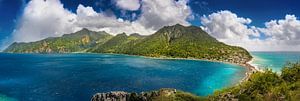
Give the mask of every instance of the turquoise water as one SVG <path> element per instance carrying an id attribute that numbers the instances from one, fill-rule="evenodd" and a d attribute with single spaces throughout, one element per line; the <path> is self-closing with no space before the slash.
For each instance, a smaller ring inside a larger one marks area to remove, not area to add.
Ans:
<path id="1" fill-rule="evenodd" d="M 0 101 L 19 101 L 17 99 L 11 98 L 4 95 L 1 95 L 0 93 Z"/>
<path id="2" fill-rule="evenodd" d="M 300 52 L 251 52 L 251 54 L 254 58 L 252 64 L 253 64 L 259 68 L 261 69 L 270 68 L 274 71 L 280 73 L 281 70 L 284 65 L 288 62 L 295 62 L 300 61 Z"/>
<path id="3" fill-rule="evenodd" d="M 162 88 L 174 88 L 190 92 L 199 95 L 206 95 L 211 94 L 216 90 L 235 84 L 245 76 L 246 69 L 236 65 L 215 62 L 188 60 L 174 60 L 152 59 L 134 56 L 99 54 L 46 54 L 42 55 L 38 54 L 0 54 L 0 99 L 6 99 L 11 100 L 16 99 L 22 101 L 89 101 L 93 94 L 100 92 L 104 92 L 120 90 L 131 92 L 137 92 L 155 90 Z"/>

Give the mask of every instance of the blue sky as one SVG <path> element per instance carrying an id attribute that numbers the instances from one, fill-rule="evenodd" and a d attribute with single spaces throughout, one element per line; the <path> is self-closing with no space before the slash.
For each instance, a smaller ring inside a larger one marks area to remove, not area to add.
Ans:
<path id="1" fill-rule="evenodd" d="M 286 14 L 289 14 L 300 15 L 300 5 L 299 7 L 300 1 L 298 0 L 271 0 L 273 1 L 267 0 L 190 0 L 190 4 L 192 9 L 194 13 L 201 15 L 206 14 L 206 15 L 217 11 L 224 10 L 228 10 L 233 12 L 239 15 L 240 16 L 249 18 L 253 20 L 253 25 L 258 26 L 263 26 L 265 22 L 269 21 L 270 20 L 283 18 Z"/>
<path id="2" fill-rule="evenodd" d="M 179 11 L 189 12 L 188 15 L 182 14 L 184 19 L 177 22 L 171 21 L 166 21 L 167 25 L 178 23 L 185 25 L 190 25 L 201 26 L 206 29 L 207 32 L 221 41 L 229 44 L 241 46 L 251 50 L 256 47 L 250 47 L 247 44 L 251 42 L 246 38 L 242 43 L 232 42 L 233 38 L 227 36 L 232 36 L 230 32 L 236 32 L 237 36 L 233 37 L 242 40 L 244 40 L 244 35 L 241 35 L 233 29 L 229 29 L 228 35 L 221 34 L 220 29 L 216 29 L 213 25 L 222 24 L 219 22 L 210 22 L 219 16 L 232 16 L 237 15 L 236 19 L 240 19 L 247 20 L 245 22 L 238 20 L 237 24 L 234 22 L 232 23 L 247 27 L 244 32 L 250 32 L 245 36 L 251 40 L 256 38 L 260 41 L 259 44 L 268 43 L 268 45 L 272 45 L 272 41 L 265 42 L 270 36 L 270 40 L 277 40 L 284 41 L 289 40 L 296 41 L 292 43 L 286 42 L 279 43 L 278 47 L 269 47 L 269 50 L 281 50 L 287 47 L 286 43 L 300 46 L 297 40 L 300 35 L 295 33 L 299 31 L 297 28 L 289 28 L 295 32 L 288 34 L 292 37 L 285 37 L 279 36 L 283 33 L 274 33 L 274 31 L 269 31 L 276 27 L 276 26 L 269 28 L 264 24 L 273 20 L 277 21 L 282 20 L 287 20 L 287 15 L 292 15 L 291 19 L 295 18 L 295 22 L 298 23 L 298 16 L 300 16 L 300 1 L 298 0 L 257 0 L 174 0 L 176 1 L 171 0 L 174 4 L 183 2 L 184 6 L 180 3 L 174 7 L 174 12 L 181 12 Z M 47 3 L 51 6 L 55 4 L 62 5 L 64 9 L 71 13 L 76 15 L 80 4 L 82 5 L 82 9 L 90 7 L 97 13 L 113 18 L 127 22 L 133 22 L 143 18 L 146 7 L 149 0 L 131 0 L 137 2 L 139 8 L 134 10 L 126 8 L 123 8 L 122 4 L 118 6 L 117 2 L 123 0 L 60 0 L 59 3 Z M 29 25 L 24 25 L 25 21 L 24 19 L 28 20 L 25 13 L 25 9 L 32 7 L 39 8 L 29 3 L 33 1 L 27 0 L 0 0 L 0 41 L 4 44 L 19 40 L 14 39 L 14 33 L 23 33 L 19 35 L 26 35 L 22 29 L 23 26 L 27 26 Z M 141 22 L 147 22 L 144 25 L 147 31 L 141 31 L 140 34 L 144 34 L 142 32 L 149 33 L 155 31 L 162 26 L 156 26 L 147 20 L 152 17 L 145 17 L 146 20 Z M 96 24 L 85 24 L 79 27 L 87 27 L 92 30 L 99 30 L 99 28 L 89 27 Z M 38 34 L 41 39 L 52 36 L 40 34 L 45 30 L 41 29 Z M 179 8 L 177 9 L 178 5 L 182 8 L 185 6 L 189 7 L 189 10 Z M 111 28 L 111 26 L 101 26 L 102 30 L 105 27 Z M 208 16 L 215 13 L 215 17 L 208 17 Z M 78 26 L 74 27 L 71 26 L 74 30 L 79 28 Z M 69 31 L 61 30 L 60 33 L 73 31 Z M 103 25 L 102 21 L 95 25 Z M 160 16 L 153 14 L 149 14 L 149 16 Z M 160 6 L 151 5 L 149 7 L 158 7 Z M 259 50 L 268 50 L 260 47 Z M 203 25 L 204 20 L 209 21 Z M 229 26 L 222 27 L 225 28 L 232 28 Z M 136 5 L 127 6 L 124 4 L 127 7 L 132 7 Z M 175 14 L 181 17 L 180 13 Z M 165 4 L 170 2 L 161 2 Z M 169 12 L 161 12 L 165 14 Z M 147 30 L 151 28 L 151 32 Z M 53 33 L 57 31 L 49 31 Z M 28 34 L 32 36 L 36 34 Z M 248 19 L 252 21 L 247 22 Z M 282 26 L 278 23 L 277 23 L 280 27 Z M 159 25 L 165 25 L 163 24 L 156 24 Z M 43 12 L 47 13 L 49 12 L 45 11 Z M 204 14 L 207 17 L 203 17 Z M 298 24 L 294 25 L 298 27 Z M 296 48 L 291 50 L 297 50 Z M 19 42 L 26 40 L 25 39 Z"/>
<path id="3" fill-rule="evenodd" d="M 233 12 L 238 14 L 240 16 L 250 18 L 253 20 L 253 25 L 258 26 L 263 26 L 265 22 L 270 20 L 283 18 L 286 14 L 289 14 L 300 15 L 300 5 L 299 7 L 300 1 L 298 0 L 288 0 L 290 1 L 282 0 L 274 0 L 270 1 L 266 0 L 190 0 L 188 4 L 191 8 L 193 12 L 193 14 L 196 14 L 202 16 L 202 15 L 206 15 L 222 10 L 229 10 Z M 68 2 L 71 0 L 61 0 L 65 7 L 65 8 L 69 9 L 74 12 L 79 4 L 82 4 L 86 6 L 91 6 L 98 12 L 104 11 L 108 10 L 111 11 L 119 17 L 121 17 L 125 19 L 129 17 L 123 16 L 119 13 L 123 10 L 115 6 L 112 0 L 75 0 L 71 2 Z M 197 25 L 198 26 L 202 24 L 197 19 L 190 21 L 193 25 Z M 126 11 L 130 14 L 127 15 L 130 16 L 131 12 Z"/>
<path id="4" fill-rule="evenodd" d="M 25 4 L 26 3 L 20 0 L 0 0 L 0 32 L 0 39 L 2 39 L 9 36 L 11 34 L 15 27 L 17 22 L 17 20 L 21 14 L 22 12 L 23 7 Z"/>

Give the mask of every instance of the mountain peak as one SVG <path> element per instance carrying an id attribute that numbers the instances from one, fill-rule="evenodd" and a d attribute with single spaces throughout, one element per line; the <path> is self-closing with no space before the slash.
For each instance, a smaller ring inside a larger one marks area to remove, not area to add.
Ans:
<path id="1" fill-rule="evenodd" d="M 82 28 L 82 29 L 76 32 L 68 34 L 64 34 L 63 36 L 73 36 L 80 35 L 78 36 L 87 35 L 92 35 L 99 34 L 106 35 L 110 35 L 110 34 L 104 31 L 96 31 L 98 32 L 90 30 L 86 28 Z"/>
<path id="2" fill-rule="evenodd" d="M 161 34 L 167 38 L 168 42 L 169 42 L 174 39 L 178 38 L 184 35 L 187 29 L 185 28 L 188 28 L 184 26 L 179 24 L 175 24 L 177 25 L 163 27 L 163 28 L 158 31 L 157 30 L 157 34 Z"/>
<path id="3" fill-rule="evenodd" d="M 195 26 L 184 26 L 180 24 L 175 24 L 177 25 L 170 26 L 166 26 L 162 28 L 155 33 L 155 35 L 160 35 L 164 37 L 169 42 L 170 42 L 177 39 L 182 38 L 189 38 L 186 40 L 200 40 L 200 39 L 204 41 L 204 40 L 209 41 L 216 41 L 216 42 L 218 41 L 200 28 L 201 27 Z"/>
<path id="4" fill-rule="evenodd" d="M 161 29 L 166 28 L 182 28 L 186 27 L 180 24 L 174 24 L 176 25 L 165 26 Z"/>
<path id="5" fill-rule="evenodd" d="M 115 35 L 117 36 L 126 36 L 128 35 L 124 32 L 122 33 Z"/>
<path id="6" fill-rule="evenodd" d="M 86 28 L 82 28 L 82 29 L 74 33 L 85 33 L 86 34 L 92 32 L 96 33 L 97 31 L 93 31 Z M 98 31 L 100 33 L 107 33 L 104 31 Z"/>
<path id="7" fill-rule="evenodd" d="M 184 26 L 178 23 L 173 26 L 177 27 L 184 27 Z"/>
<path id="8" fill-rule="evenodd" d="M 137 37 L 139 38 L 146 37 L 146 36 L 138 34 L 139 33 L 132 33 L 134 34 L 130 34 L 130 36 Z"/>
<path id="9" fill-rule="evenodd" d="M 86 28 L 83 28 L 79 31 L 77 32 L 89 32 L 90 30 Z"/>

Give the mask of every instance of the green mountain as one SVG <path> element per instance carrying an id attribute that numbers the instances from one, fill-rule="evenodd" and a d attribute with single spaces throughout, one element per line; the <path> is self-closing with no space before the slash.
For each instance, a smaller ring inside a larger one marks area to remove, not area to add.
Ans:
<path id="1" fill-rule="evenodd" d="M 87 29 L 83 29 L 75 33 L 67 34 L 66 34 L 61 37 L 53 37 L 45 39 L 40 41 L 27 43 L 16 43 L 16 42 L 11 45 L 6 49 L 5 48 L 4 52 L 15 53 L 62 53 L 77 52 L 81 52 L 85 51 L 90 48 L 96 46 L 97 44 L 101 44 L 105 42 L 109 39 L 113 37 L 113 36 L 105 32 L 98 32 L 90 31 Z"/>
<path id="2" fill-rule="evenodd" d="M 125 54 L 131 51 L 134 46 L 133 46 L 137 40 L 143 39 L 144 37 L 140 35 L 136 34 L 131 34 L 133 35 L 128 36 L 124 33 L 120 34 L 119 34 L 112 38 L 106 42 L 102 44 L 98 44 L 97 46 L 92 48 L 88 50 L 88 52 L 99 53 L 118 53 Z"/>
<path id="3" fill-rule="evenodd" d="M 205 32 L 200 28 L 195 26 L 191 26 L 187 27 L 177 24 L 178 25 L 164 27 L 152 35 L 149 36 L 137 43 L 132 50 L 127 54 L 141 55 L 155 57 L 160 57 L 162 56 L 180 58 L 193 58 L 209 60 L 222 61 L 234 63 L 239 63 L 244 64 L 252 58 L 248 52 L 244 49 L 240 47 L 230 46 L 218 41 Z"/>
<path id="4" fill-rule="evenodd" d="M 233 46 L 227 45 L 215 39 L 198 27 L 192 26 L 186 27 L 178 24 L 173 26 L 167 26 L 162 28 L 155 33 L 149 36 L 142 36 L 138 34 L 132 34 L 128 36 L 124 33 L 112 36 L 104 32 L 95 32 L 84 29 L 78 32 L 70 34 L 64 35 L 62 37 L 54 38 L 50 38 L 43 40 L 35 42 L 27 43 L 14 43 L 3 52 L 22 53 L 55 53 L 78 52 L 107 53 L 114 53 L 136 55 L 148 56 L 153 57 L 162 57 L 185 58 L 192 58 L 227 62 L 239 64 L 244 64 L 252 58 L 248 52 L 244 49 L 240 47 Z"/>

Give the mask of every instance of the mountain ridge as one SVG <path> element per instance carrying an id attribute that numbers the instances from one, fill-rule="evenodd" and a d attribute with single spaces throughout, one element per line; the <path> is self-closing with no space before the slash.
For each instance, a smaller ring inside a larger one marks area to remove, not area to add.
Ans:
<path id="1" fill-rule="evenodd" d="M 113 36 L 105 32 L 97 32 L 91 31 L 85 28 L 77 32 L 70 34 L 66 34 L 61 37 L 53 38 L 49 38 L 35 42 L 25 43 L 14 43 L 4 50 L 4 52 L 13 53 L 61 53 L 80 52 L 103 53 L 115 53 L 120 54 L 139 55 L 153 57 L 161 57 L 184 58 L 191 58 L 207 60 L 227 62 L 231 63 L 240 64 L 245 64 L 252 59 L 252 57 L 247 50 L 241 47 L 227 45 L 219 41 L 215 38 L 211 36 L 200 28 L 195 26 L 183 26 L 178 24 L 171 26 L 166 26 L 160 29 L 155 33 L 148 36 L 144 36 L 136 33 L 129 35 L 123 33 Z"/>

